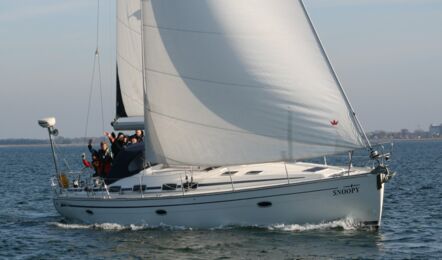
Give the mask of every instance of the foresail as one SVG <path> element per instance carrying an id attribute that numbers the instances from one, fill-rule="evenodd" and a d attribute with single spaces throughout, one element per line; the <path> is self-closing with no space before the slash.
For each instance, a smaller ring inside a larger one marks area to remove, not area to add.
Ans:
<path id="1" fill-rule="evenodd" d="M 144 0 L 143 5 L 143 44 L 145 78 L 150 131 L 156 141 L 155 150 L 168 164 L 200 165 L 229 165 L 310 158 L 365 147 L 364 141 L 337 81 L 300 1 L 289 0 Z"/>
<path id="2" fill-rule="evenodd" d="M 117 85 L 117 118 L 122 117 L 143 116 L 143 93 L 142 61 L 141 13 L 141 5 L 140 0 L 127 0 L 125 1 L 117 1 Z"/>

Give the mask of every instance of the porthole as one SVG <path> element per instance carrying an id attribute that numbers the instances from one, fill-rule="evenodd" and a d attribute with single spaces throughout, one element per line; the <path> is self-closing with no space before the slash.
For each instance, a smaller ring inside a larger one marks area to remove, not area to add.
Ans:
<path id="1" fill-rule="evenodd" d="M 156 214 L 161 215 L 166 215 L 167 213 L 167 211 L 162 209 L 158 209 L 157 211 L 156 209 Z"/>
<path id="2" fill-rule="evenodd" d="M 87 213 L 91 215 L 93 215 L 94 214 L 92 210 L 88 209 L 87 208 L 86 213 Z"/>
<path id="3" fill-rule="evenodd" d="M 258 207 L 264 208 L 267 207 L 271 207 L 272 205 L 272 203 L 268 201 L 261 201 L 263 202 L 259 202 L 257 203 Z"/>

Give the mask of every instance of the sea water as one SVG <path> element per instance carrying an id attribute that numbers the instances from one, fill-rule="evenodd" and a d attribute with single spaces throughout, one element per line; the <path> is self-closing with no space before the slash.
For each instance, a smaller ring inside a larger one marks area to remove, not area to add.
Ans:
<path id="1" fill-rule="evenodd" d="M 360 258 L 365 259 L 398 259 L 409 258 L 415 259 L 442 258 L 442 141 L 403 141 L 396 143 L 390 165 L 397 174 L 385 187 L 384 211 L 381 228 L 377 231 L 362 228 L 350 218 L 324 223 L 300 225 L 277 224 L 263 227 L 245 227 L 233 226 L 208 229 L 194 229 L 187 227 L 176 227 L 166 226 L 156 227 L 129 225 L 123 226 L 113 223 L 89 225 L 67 222 L 54 209 L 51 198 L 50 178 L 54 172 L 49 146 L 39 147 L 0 147 L 0 258 L 62 259 L 104 259 L 108 258 L 119 259 L 310 259 Z M 61 162 L 73 169 L 81 168 L 81 153 L 85 151 L 85 147 L 60 147 L 58 152 L 64 158 Z"/>

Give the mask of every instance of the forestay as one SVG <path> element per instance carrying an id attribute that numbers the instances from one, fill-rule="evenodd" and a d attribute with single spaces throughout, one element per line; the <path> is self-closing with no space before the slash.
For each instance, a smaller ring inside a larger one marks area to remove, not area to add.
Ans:
<path id="1" fill-rule="evenodd" d="M 153 138 L 157 155 L 169 164 L 197 165 L 229 165 L 310 158 L 365 147 L 363 139 L 344 96 L 300 1 L 288 0 L 143 0 L 143 44 L 147 113 L 149 120 L 149 132 Z"/>
<path id="2" fill-rule="evenodd" d="M 125 1 L 117 1 L 117 105 L 117 117 L 125 117 L 144 116 L 143 105 L 143 88 L 142 65 L 141 8 L 141 4 L 140 0 L 127 0 Z"/>

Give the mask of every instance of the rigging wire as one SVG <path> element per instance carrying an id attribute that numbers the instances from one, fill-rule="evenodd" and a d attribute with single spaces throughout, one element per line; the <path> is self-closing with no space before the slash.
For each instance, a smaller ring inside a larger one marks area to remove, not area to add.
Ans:
<path id="1" fill-rule="evenodd" d="M 101 74 L 100 58 L 99 55 L 97 60 L 98 68 L 98 72 L 99 76 L 98 78 L 100 94 L 101 112 L 101 116 L 102 132 L 104 132 L 104 116 L 103 99 L 103 93 L 102 89 Z"/>
<path id="2" fill-rule="evenodd" d="M 115 79 L 114 73 L 114 69 L 117 65 L 113 63 L 117 59 L 113 57 L 114 51 L 112 51 L 113 49 L 113 45 L 116 41 L 116 39 L 113 39 L 112 31 L 113 32 L 112 28 L 113 23 L 112 22 L 113 13 L 112 12 L 112 8 L 113 4 L 110 3 L 112 2 L 107 2 L 108 4 L 108 8 L 107 35 L 108 35 L 107 42 L 109 43 L 108 48 L 108 56 L 109 64 L 112 64 L 111 69 L 108 69 L 107 79 L 110 80 L 110 84 L 107 85 L 111 87 L 111 91 L 108 91 L 108 95 L 106 98 L 109 100 L 113 100 L 113 91 L 112 84 L 116 81 L 112 80 Z M 109 105 L 108 110 L 108 111 L 112 111 L 113 107 Z"/>
<path id="3" fill-rule="evenodd" d="M 96 54 L 98 66 L 98 82 L 100 93 L 101 114 L 102 132 L 104 132 L 104 117 L 103 98 L 102 88 L 101 77 L 101 70 L 100 61 L 99 42 L 99 37 L 100 17 L 100 0 L 97 0 L 97 13 L 96 32 Z"/>
<path id="4" fill-rule="evenodd" d="M 86 120 L 84 136 L 84 139 L 86 139 L 88 134 L 89 123 L 90 113 L 92 101 L 92 97 L 94 86 L 94 82 L 98 67 L 98 84 L 100 96 L 101 114 L 101 120 L 102 132 L 104 132 L 104 113 L 103 98 L 101 69 L 100 56 L 99 47 L 99 43 L 100 37 L 99 39 L 100 19 L 100 0 L 97 0 L 96 27 L 96 45 L 93 63 L 91 80 L 90 81 L 90 86 L 88 102 L 88 106 Z"/>
<path id="5" fill-rule="evenodd" d="M 67 168 L 69 170 L 67 171 L 72 171 L 72 167 L 71 169 L 70 165 L 67 160 L 66 157 L 61 148 L 59 148 L 59 147 L 54 141 L 54 147 L 57 152 L 57 153 L 61 155 L 62 160 Z"/>
<path id="6" fill-rule="evenodd" d="M 88 138 L 87 137 L 88 129 L 89 119 L 91 104 L 92 95 L 93 91 L 94 81 L 94 75 L 96 63 L 96 55 L 94 55 L 93 69 L 91 70 L 93 71 L 91 79 L 89 95 L 88 104 L 87 114 L 86 119 L 85 130 L 84 135 L 84 139 Z"/>

